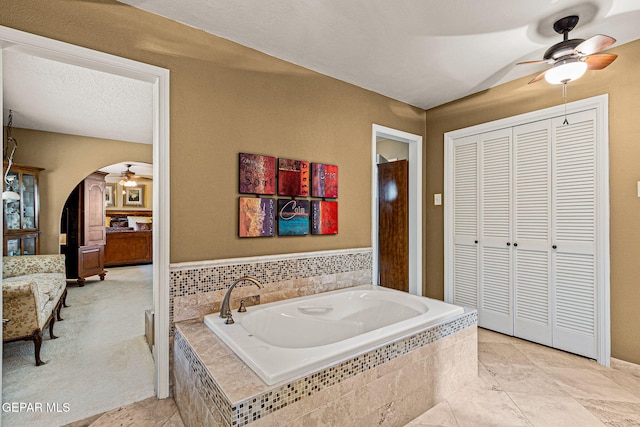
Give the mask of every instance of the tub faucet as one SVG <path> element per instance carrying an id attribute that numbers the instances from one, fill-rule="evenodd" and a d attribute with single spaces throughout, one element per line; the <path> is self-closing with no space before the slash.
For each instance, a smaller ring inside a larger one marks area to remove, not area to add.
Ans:
<path id="1" fill-rule="evenodd" d="M 255 284 L 259 289 L 263 289 L 264 287 L 259 281 L 251 277 L 245 276 L 234 281 L 228 289 L 225 294 L 221 306 L 220 311 L 220 315 L 219 317 L 223 318 L 227 318 L 229 311 L 230 313 L 230 308 L 229 304 L 232 291 L 237 284 L 244 281 L 249 281 Z"/>

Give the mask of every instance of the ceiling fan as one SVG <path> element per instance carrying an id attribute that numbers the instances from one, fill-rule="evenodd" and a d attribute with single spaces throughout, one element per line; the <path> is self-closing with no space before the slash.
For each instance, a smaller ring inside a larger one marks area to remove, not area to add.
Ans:
<path id="1" fill-rule="evenodd" d="M 569 39 L 569 32 L 574 29 L 579 20 L 579 16 L 571 15 L 560 19 L 554 23 L 553 27 L 556 32 L 563 35 L 563 41 L 551 46 L 545 53 L 542 60 L 521 62 L 515 65 L 547 63 L 554 66 L 530 80 L 529 84 L 539 81 L 543 78 L 553 84 L 565 84 L 580 77 L 588 70 L 600 70 L 608 66 L 618 57 L 614 54 L 598 53 L 616 42 L 614 38 L 604 35 L 596 35 L 586 39 Z"/>
<path id="2" fill-rule="evenodd" d="M 126 164 L 126 170 L 121 172 L 121 176 L 122 178 L 120 182 L 121 185 L 129 187 L 133 187 L 137 185 L 137 180 L 149 180 L 151 179 L 141 176 L 137 175 L 131 170 L 132 164 Z"/>

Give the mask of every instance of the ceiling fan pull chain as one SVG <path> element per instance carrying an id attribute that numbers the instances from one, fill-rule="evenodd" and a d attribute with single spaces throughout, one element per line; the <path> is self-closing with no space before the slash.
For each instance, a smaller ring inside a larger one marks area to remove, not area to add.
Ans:
<path id="1" fill-rule="evenodd" d="M 566 82 L 562 84 L 562 94 L 564 101 L 564 113 L 565 119 L 564 117 L 563 125 L 568 125 L 569 123 L 567 117 L 567 84 Z"/>

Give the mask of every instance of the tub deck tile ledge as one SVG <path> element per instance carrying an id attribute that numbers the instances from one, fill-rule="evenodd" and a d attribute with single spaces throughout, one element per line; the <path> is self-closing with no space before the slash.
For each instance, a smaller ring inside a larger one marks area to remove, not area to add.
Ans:
<path id="1" fill-rule="evenodd" d="M 240 427 L 269 416 L 280 410 L 340 383 L 418 350 L 419 357 L 424 357 L 435 351 L 430 345 L 455 334 L 457 338 L 446 342 L 448 346 L 467 338 L 468 333 L 456 334 L 467 329 L 476 337 L 477 311 L 466 308 L 464 313 L 415 333 L 361 354 L 332 366 L 297 379 L 282 382 L 268 386 L 199 319 L 175 323 L 174 349 L 176 361 L 180 360 L 188 365 L 188 371 L 192 378 L 177 378 L 183 374 L 176 370 L 174 384 L 188 388 L 196 388 L 209 411 L 216 411 L 224 425 Z M 176 389 L 176 400 L 178 404 L 186 398 Z M 389 371 L 383 368 L 378 370 L 378 377 Z"/>

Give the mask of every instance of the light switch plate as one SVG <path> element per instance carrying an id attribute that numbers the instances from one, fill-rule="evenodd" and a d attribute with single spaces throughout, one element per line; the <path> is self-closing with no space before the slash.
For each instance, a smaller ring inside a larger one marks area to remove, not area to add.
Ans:
<path id="1" fill-rule="evenodd" d="M 434 194 L 434 205 L 438 205 L 436 206 L 442 205 L 442 195 L 440 194 Z M 639 192 L 640 190 L 640 182 L 639 184 Z"/>

